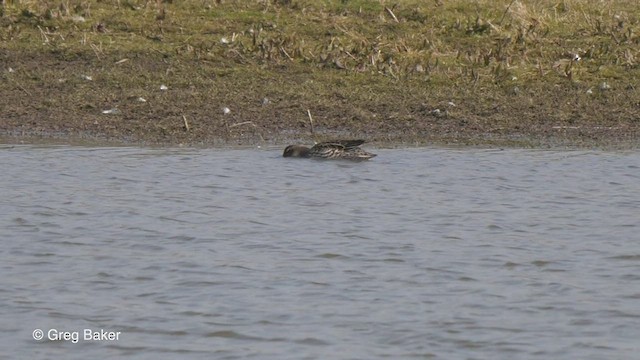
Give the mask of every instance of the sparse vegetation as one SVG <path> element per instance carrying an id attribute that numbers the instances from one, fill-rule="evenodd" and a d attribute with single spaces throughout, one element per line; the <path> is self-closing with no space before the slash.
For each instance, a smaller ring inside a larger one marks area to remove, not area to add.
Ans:
<path id="1" fill-rule="evenodd" d="M 530 1 L 400 0 L 393 2 L 381 0 L 61 0 L 55 1 L 5 0 L 0 8 L 0 105 L 0 133 L 16 135 L 71 136 L 154 143 L 197 143 L 276 141 L 286 138 L 311 136 L 307 110 L 314 114 L 315 137 L 360 136 L 379 141 L 544 144 L 594 144 L 637 143 L 640 120 L 640 9 L 634 0 L 534 0 Z"/>

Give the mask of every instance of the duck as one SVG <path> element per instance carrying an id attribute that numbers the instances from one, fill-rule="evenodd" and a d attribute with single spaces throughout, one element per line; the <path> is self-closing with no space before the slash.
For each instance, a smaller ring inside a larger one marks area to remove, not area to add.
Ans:
<path id="1" fill-rule="evenodd" d="M 321 142 L 310 147 L 299 145 L 288 145 L 285 149 L 282 157 L 312 158 L 317 159 L 340 159 L 358 161 L 368 160 L 378 155 L 367 152 L 359 147 L 366 141 L 362 140 L 334 140 L 332 141 Z"/>

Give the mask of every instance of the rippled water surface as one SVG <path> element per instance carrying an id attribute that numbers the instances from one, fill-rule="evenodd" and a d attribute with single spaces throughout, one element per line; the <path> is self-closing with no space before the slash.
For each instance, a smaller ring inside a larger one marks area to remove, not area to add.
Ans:
<path id="1" fill-rule="evenodd" d="M 144 149 L 0 145 L 0 319 L 0 357 L 12 358 L 269 359 L 638 359 L 640 342 L 640 152 L 551 151 L 460 149 L 374 149 L 380 156 L 366 163 L 327 162 L 281 158 L 281 150 Z M 117 340 L 84 340 L 84 329 L 120 332 Z M 79 335 L 78 342 L 49 340 L 62 330 Z M 34 329 L 43 329 L 44 340 L 33 340 Z"/>

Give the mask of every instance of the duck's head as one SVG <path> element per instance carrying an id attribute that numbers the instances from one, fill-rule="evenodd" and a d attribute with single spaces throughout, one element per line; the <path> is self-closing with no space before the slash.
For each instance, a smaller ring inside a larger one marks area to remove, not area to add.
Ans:
<path id="1" fill-rule="evenodd" d="M 306 147 L 299 145 L 290 145 L 285 148 L 285 149 L 283 153 L 283 157 L 305 157 L 310 149 Z"/>

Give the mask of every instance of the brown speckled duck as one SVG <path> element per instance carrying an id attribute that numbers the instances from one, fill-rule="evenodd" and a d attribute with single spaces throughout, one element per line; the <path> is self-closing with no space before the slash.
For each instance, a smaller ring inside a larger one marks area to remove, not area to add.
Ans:
<path id="1" fill-rule="evenodd" d="M 359 161 L 371 159 L 377 155 L 370 153 L 358 147 L 366 141 L 362 140 L 336 140 L 318 143 L 310 148 L 302 145 L 290 145 L 285 148 L 283 155 L 283 157 L 316 158 L 314 159 L 339 159 Z"/>

